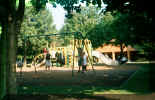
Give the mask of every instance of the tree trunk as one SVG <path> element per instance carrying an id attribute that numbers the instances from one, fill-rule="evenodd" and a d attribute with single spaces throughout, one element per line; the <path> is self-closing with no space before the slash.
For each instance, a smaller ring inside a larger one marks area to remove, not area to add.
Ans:
<path id="1" fill-rule="evenodd" d="M 120 58 L 124 57 L 123 56 L 123 50 L 124 48 L 122 43 L 120 43 Z"/>
<path id="2" fill-rule="evenodd" d="M 16 43 L 17 40 L 16 35 L 16 25 L 15 21 L 10 21 L 8 24 L 8 40 L 6 41 L 8 41 L 7 45 L 8 43 L 7 47 L 8 55 L 7 59 L 8 57 L 7 62 L 8 60 L 7 65 L 8 63 L 7 68 L 7 93 L 10 94 L 15 94 L 17 93 L 16 84 L 16 46 L 17 48 Z"/>
<path id="3" fill-rule="evenodd" d="M 0 80 L 2 80 L 1 84 L 1 88 L 0 89 L 3 91 L 4 95 L 17 94 L 16 83 L 16 51 L 17 45 L 16 47 L 17 41 L 17 37 L 16 39 L 17 33 L 18 32 L 19 32 L 21 24 L 21 21 L 20 23 L 15 20 L 10 20 L 12 21 L 5 21 L 2 25 L 2 33 L 0 51 L 1 49 L 0 54 L 1 55 L 0 58 L 1 79 Z"/>
<path id="4" fill-rule="evenodd" d="M 1 88 L 0 88 L 5 94 L 3 95 L 9 94 L 7 95 L 13 94 L 17 94 L 16 83 L 16 59 L 17 37 L 17 33 L 18 33 L 20 29 L 21 23 L 20 21 L 12 20 L 11 21 L 7 21 L 4 23 L 3 24 L 2 31 L 1 44 L 0 48 L 1 46 L 0 59 L 1 61 L 0 62 L 1 66 L 0 64 L 1 72 L 2 72 L 1 75 L 2 80 L 1 84 Z"/>
<path id="5" fill-rule="evenodd" d="M 2 31 L 0 43 L 0 99 L 2 99 L 6 94 L 6 73 L 7 59 L 6 60 L 7 56 L 7 34 L 6 36 L 7 29 L 6 31 L 7 27 L 6 29 L 7 25 L 8 24 L 2 23 Z"/>
<path id="6" fill-rule="evenodd" d="M 16 43 L 16 32 L 17 28 L 18 28 L 16 23 L 15 22 L 17 21 L 9 21 L 11 22 L 5 21 L 2 25 L 2 30 L 0 46 L 0 89 L 1 93 L 0 98 L 2 99 L 5 95 L 16 94 L 17 94 L 16 83 L 16 46 L 17 48 Z"/>
<path id="7" fill-rule="evenodd" d="M 4 94 L 1 95 L 1 92 L 0 95 L 0 97 L 2 97 L 7 94 L 9 95 L 11 94 L 15 94 L 17 93 L 16 84 L 16 57 L 17 39 L 17 33 L 19 32 L 22 20 L 24 15 L 25 5 L 25 0 L 19 0 L 19 5 L 17 8 L 16 4 L 16 0 L 6 0 L 3 5 L 5 10 L 8 12 L 5 12 L 6 16 L 7 17 L 3 17 L 3 19 L 0 19 L 2 27 L 2 31 L 0 43 L 0 69 L 1 74 L 0 78 L 0 93 L 1 91 L 1 89 Z"/>

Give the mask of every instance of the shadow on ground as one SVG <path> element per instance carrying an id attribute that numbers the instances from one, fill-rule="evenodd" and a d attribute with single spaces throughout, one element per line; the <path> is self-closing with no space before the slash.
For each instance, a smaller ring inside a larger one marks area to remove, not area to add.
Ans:
<path id="1" fill-rule="evenodd" d="M 110 66 L 109 65 L 107 69 L 102 69 L 102 68 L 98 70 L 96 66 L 95 74 L 92 69 L 90 70 L 84 74 L 75 72 L 73 78 L 72 75 L 72 71 L 61 70 L 43 71 L 38 71 L 37 73 L 31 72 L 23 72 L 23 73 L 22 77 L 19 77 L 19 73 L 17 73 L 18 93 L 18 94 L 22 95 L 22 94 L 26 95 L 27 94 L 32 95 L 30 94 L 36 95 L 40 94 L 45 95 L 51 94 L 68 95 L 72 95 L 76 94 L 79 96 L 78 94 L 85 96 L 89 96 L 103 94 L 135 94 L 139 93 L 141 94 L 146 93 L 150 93 L 150 91 L 148 91 L 149 87 L 148 78 L 148 70 L 144 68 L 145 69 L 141 69 L 141 67 L 145 66 L 149 66 L 145 64 L 127 64 L 129 65 L 115 66 Z M 133 80 L 130 79 L 130 77 L 133 77 L 136 71 L 141 70 L 142 70 L 143 73 L 138 73 L 138 77 L 133 78 Z M 144 85 L 142 82 L 145 83 L 145 89 L 142 89 Z M 142 81 L 146 81 L 147 79 L 147 83 Z M 104 66 L 99 66 L 102 67 L 106 67 Z M 139 87 L 138 89 L 135 87 Z M 138 84 L 142 83 L 141 84 L 141 85 Z"/>
<path id="2" fill-rule="evenodd" d="M 102 95 L 95 96 L 79 95 L 81 94 L 77 95 L 78 94 L 74 95 L 70 96 L 71 95 L 56 95 L 52 94 L 54 95 L 10 95 L 6 96 L 3 100 L 154 100 L 154 98 L 155 94 L 143 95 L 117 95 L 119 94 L 115 95 L 117 94 L 113 95 L 112 94 Z"/>
<path id="3" fill-rule="evenodd" d="M 110 96 L 94 96 L 80 95 L 81 94 L 77 95 L 78 94 L 74 95 L 70 96 L 71 95 L 60 95 L 55 94 L 51 95 L 11 95 L 7 96 L 2 100 L 121 100 L 117 97 L 113 97 L 109 95 Z"/>

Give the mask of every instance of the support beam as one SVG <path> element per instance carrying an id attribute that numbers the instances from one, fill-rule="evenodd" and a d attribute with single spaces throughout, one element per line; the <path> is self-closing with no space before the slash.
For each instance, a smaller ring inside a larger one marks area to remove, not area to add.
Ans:
<path id="1" fill-rule="evenodd" d="M 115 60 L 116 59 L 115 56 L 115 52 L 113 50 L 112 55 L 112 59 Z"/>
<path id="2" fill-rule="evenodd" d="M 128 61 L 131 61 L 130 50 L 127 49 L 127 53 Z"/>

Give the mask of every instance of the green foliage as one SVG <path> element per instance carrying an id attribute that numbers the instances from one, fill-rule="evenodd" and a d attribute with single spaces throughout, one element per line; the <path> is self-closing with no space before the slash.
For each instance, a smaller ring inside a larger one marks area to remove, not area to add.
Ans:
<path id="1" fill-rule="evenodd" d="M 151 27 L 147 18 L 143 16 L 145 15 L 139 14 L 132 16 L 129 14 L 124 14 L 117 12 L 112 13 L 108 12 L 106 12 L 101 22 L 92 29 L 88 34 L 89 39 L 92 41 L 93 47 L 97 47 L 102 45 L 104 43 L 108 43 L 111 39 L 115 39 L 117 40 L 113 43 L 116 44 L 135 45 L 143 45 L 143 48 L 148 47 L 146 48 L 153 46 L 150 44 L 152 40 L 153 41 L 150 30 L 151 30 Z M 147 36 L 147 40 L 145 39 Z"/>
<path id="2" fill-rule="evenodd" d="M 81 0 L 82 3 L 86 2 L 86 5 L 89 6 L 90 4 L 97 5 L 99 6 L 97 7 L 101 7 L 102 1 L 103 0 Z"/>
<path id="3" fill-rule="evenodd" d="M 135 36 L 134 35 L 131 29 L 132 27 L 130 25 L 130 21 L 128 19 L 128 15 L 123 15 L 119 13 L 115 16 L 115 18 L 113 22 L 110 27 L 111 27 L 112 31 L 113 30 L 112 34 L 115 39 L 116 39 L 115 43 L 118 44 L 122 44 L 129 45 L 131 43 L 133 42 L 129 42 L 133 40 L 132 38 L 134 38 L 131 36 Z"/>
<path id="4" fill-rule="evenodd" d="M 133 45 L 138 45 L 145 51 L 145 55 L 148 55 L 147 59 L 151 54 L 153 56 L 152 50 L 153 51 L 155 50 L 154 46 L 154 42 L 155 42 L 153 38 L 152 37 L 153 33 L 152 32 L 150 21 L 149 22 L 146 16 L 145 18 L 143 14 L 139 14 L 132 16 L 129 14 L 117 14 L 113 23 L 111 26 L 113 30 L 113 35 L 116 39 L 116 43 L 124 43 L 126 45 L 130 45 L 135 46 Z M 148 58 L 150 59 L 152 59 L 152 58 Z"/>
<path id="5" fill-rule="evenodd" d="M 153 15 L 151 6 L 152 8 L 153 6 L 153 1 L 147 1 L 149 2 L 142 1 L 140 2 L 136 0 L 128 0 L 122 1 L 124 0 L 115 1 L 117 0 L 103 0 L 104 3 L 108 5 L 106 9 L 106 11 L 115 11 L 120 12 L 124 15 L 125 13 L 126 18 L 121 17 L 120 19 L 122 18 L 128 20 L 124 22 L 127 23 L 126 27 L 126 31 L 128 31 L 128 35 L 127 33 L 126 37 L 129 36 L 129 41 L 132 40 L 130 43 L 134 44 L 135 43 L 141 46 L 146 51 L 144 52 L 148 52 L 148 57 L 154 56 L 155 54 L 153 52 L 155 49 L 155 40 L 153 39 L 154 31 L 155 31 L 154 28 Z M 146 5 L 148 6 L 150 7 L 146 7 Z M 115 22 L 118 23 L 118 22 L 119 21 Z M 123 25 L 122 27 L 124 27 Z M 130 32 L 130 36 L 129 34 Z M 129 16 L 126 16 L 127 15 Z"/>
<path id="6" fill-rule="evenodd" d="M 36 13 L 34 9 L 29 7 L 30 8 L 26 8 L 24 20 L 22 24 L 20 36 L 18 42 L 18 47 L 19 53 L 23 53 L 21 52 L 24 51 L 24 41 L 25 41 L 27 46 L 26 45 L 27 49 L 27 54 L 33 54 L 33 55 L 37 53 L 41 53 L 40 52 L 45 46 L 46 48 L 46 43 L 49 42 L 50 39 L 46 39 L 45 37 L 32 37 L 26 38 L 26 41 L 24 40 L 25 38 L 24 36 L 34 35 L 41 34 L 48 34 L 55 33 L 56 31 L 55 25 L 51 24 L 53 23 L 53 20 L 51 14 L 46 10 L 42 10 L 37 13 Z"/>
<path id="7" fill-rule="evenodd" d="M 48 1 L 49 0 L 31 0 L 31 2 L 33 6 L 34 7 L 35 7 L 37 11 L 39 11 L 43 8 L 45 8 L 46 4 Z"/>
<path id="8" fill-rule="evenodd" d="M 153 15 L 151 7 L 153 7 L 153 1 L 147 1 L 149 2 L 143 1 L 139 2 L 138 0 L 116 0 L 118 1 L 114 0 L 102 0 L 102 1 L 109 6 L 106 7 L 106 11 L 112 11 L 116 10 L 120 12 L 125 13 L 136 15 L 142 13 L 146 13 L 148 16 L 153 17 L 152 15 Z M 150 7 L 147 7 L 148 6 Z"/>
<path id="9" fill-rule="evenodd" d="M 72 11 L 75 10 L 78 12 L 79 10 L 80 12 L 80 4 L 79 6 L 75 6 L 75 4 L 77 4 L 81 1 L 79 0 L 31 0 L 31 2 L 33 6 L 34 7 L 35 7 L 37 11 L 42 10 L 40 9 L 45 8 L 47 2 L 51 3 L 53 6 L 54 7 L 56 7 L 56 4 L 59 4 L 68 12 L 66 16 L 67 18 L 71 18 L 72 16 Z"/>
<path id="10" fill-rule="evenodd" d="M 81 32 L 84 38 L 85 36 L 86 38 L 87 33 L 93 28 L 94 28 L 94 27 L 98 22 L 99 24 L 100 16 L 98 13 L 97 15 L 98 9 L 96 9 L 96 8 L 92 6 L 93 7 L 85 7 L 81 8 L 81 12 L 79 13 L 74 12 L 73 15 L 74 16 L 70 19 L 66 19 L 65 24 L 65 25 L 62 30 L 65 32 Z"/>
<path id="11" fill-rule="evenodd" d="M 92 45 L 92 46 L 96 48 L 96 47 L 100 46 L 104 43 L 108 43 L 113 37 L 113 35 L 111 34 L 113 31 L 110 26 L 111 26 L 112 22 L 113 24 L 114 17 L 110 14 L 112 13 L 108 12 L 103 16 L 102 17 L 100 16 L 101 18 L 100 22 L 93 28 L 88 32 L 87 36 L 90 41 L 91 39 Z"/>

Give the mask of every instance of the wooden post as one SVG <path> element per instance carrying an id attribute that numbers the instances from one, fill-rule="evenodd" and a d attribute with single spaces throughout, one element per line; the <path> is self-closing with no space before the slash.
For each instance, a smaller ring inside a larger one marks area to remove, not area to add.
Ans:
<path id="1" fill-rule="evenodd" d="M 130 50 L 127 49 L 127 53 L 128 61 L 131 61 Z"/>
<path id="2" fill-rule="evenodd" d="M 115 60 L 116 59 L 115 56 L 115 52 L 113 50 L 112 55 L 112 59 Z"/>

